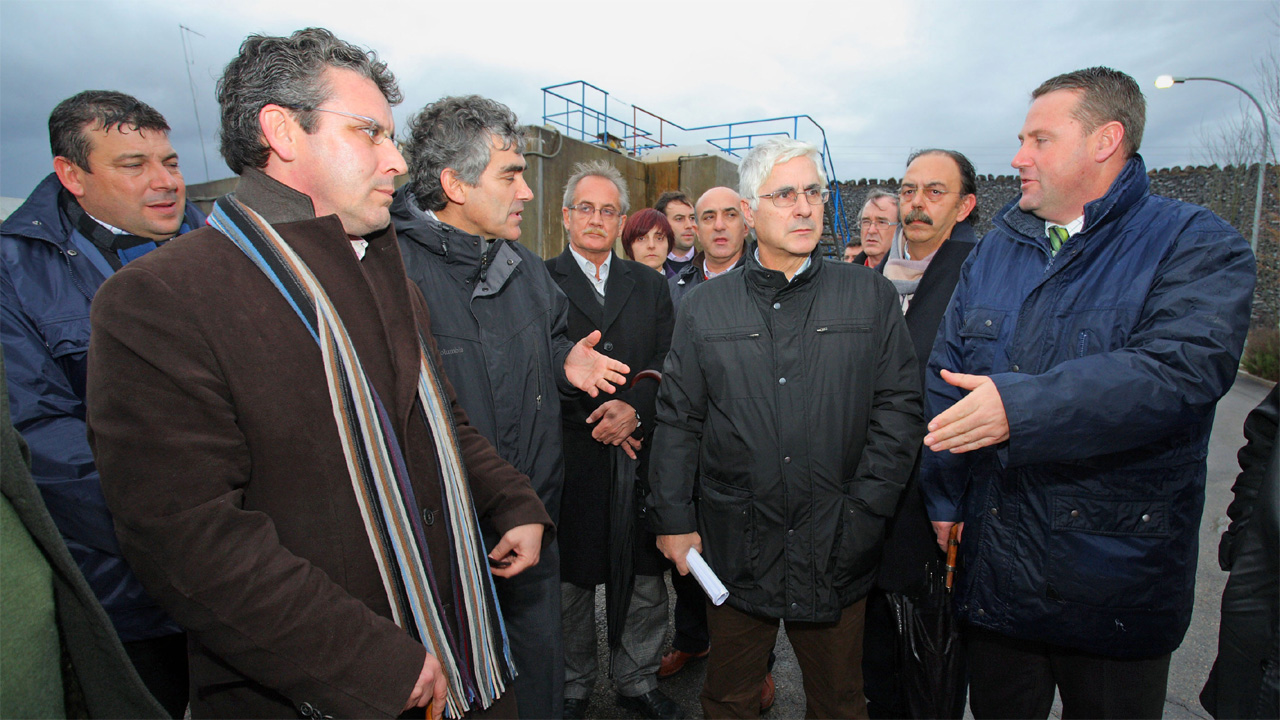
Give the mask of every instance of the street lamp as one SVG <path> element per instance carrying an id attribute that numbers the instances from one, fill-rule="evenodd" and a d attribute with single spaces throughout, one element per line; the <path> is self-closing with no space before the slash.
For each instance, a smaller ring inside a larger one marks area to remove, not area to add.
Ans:
<path id="1" fill-rule="evenodd" d="M 1258 110 L 1262 119 L 1263 133 L 1263 139 L 1258 177 L 1252 230 L 1251 247 L 1256 257 L 1258 236 L 1263 198 L 1265 169 L 1269 155 L 1269 128 L 1266 113 L 1254 95 L 1241 86 L 1227 80 L 1211 77 L 1176 77 L 1169 75 L 1160 75 L 1155 82 L 1155 86 L 1159 89 L 1166 89 L 1178 84 L 1188 81 L 1212 81 L 1228 85 L 1245 94 L 1253 103 Z"/>

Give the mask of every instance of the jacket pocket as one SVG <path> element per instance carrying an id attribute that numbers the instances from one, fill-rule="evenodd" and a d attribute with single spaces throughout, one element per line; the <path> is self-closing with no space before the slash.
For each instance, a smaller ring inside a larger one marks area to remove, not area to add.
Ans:
<path id="1" fill-rule="evenodd" d="M 1007 313 L 986 308 L 972 308 L 968 313 L 963 326 L 959 332 L 961 347 L 961 355 L 965 372 L 972 373 L 991 372 L 994 368 L 996 350 L 1002 326 Z"/>
<path id="2" fill-rule="evenodd" d="M 750 490 L 727 485 L 702 474 L 699 485 L 700 497 L 698 512 L 699 526 L 705 559 L 724 583 L 741 587 L 752 587 L 755 581 L 752 559 L 758 552 L 755 535 L 754 497 Z"/>
<path id="3" fill-rule="evenodd" d="M 884 537 L 884 519 L 872 513 L 861 500 L 851 496 L 847 485 L 842 499 L 841 516 L 833 551 L 832 585 L 837 590 L 850 584 L 873 570 L 879 561 Z"/>
<path id="4" fill-rule="evenodd" d="M 1046 594 L 1049 599 L 1110 608 L 1152 608 L 1162 604 L 1161 596 L 1168 590 L 1168 578 L 1175 573 L 1177 562 L 1169 548 L 1171 513 L 1169 501 L 1161 499 L 1117 499 L 1083 495 L 1059 495 L 1053 497 L 1046 577 Z"/>

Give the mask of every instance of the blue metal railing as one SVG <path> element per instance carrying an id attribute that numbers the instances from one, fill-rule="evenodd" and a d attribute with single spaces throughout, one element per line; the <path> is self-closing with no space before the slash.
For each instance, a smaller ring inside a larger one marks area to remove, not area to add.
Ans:
<path id="1" fill-rule="evenodd" d="M 803 121 L 816 130 L 821 139 L 819 146 L 824 171 L 828 177 L 831 194 L 830 203 L 832 233 L 845 244 L 851 237 L 851 229 L 844 216 L 840 190 L 825 131 L 812 117 L 806 114 L 692 127 L 685 127 L 637 106 L 613 100 L 614 112 L 631 113 L 631 121 L 610 114 L 610 96 L 608 92 L 588 82 L 580 80 L 543 87 L 543 122 L 556 128 L 570 137 L 637 156 L 646 151 L 677 144 L 667 141 L 668 128 L 699 137 L 714 147 L 734 157 L 751 148 L 757 140 L 778 135 L 800 139 Z M 640 126 L 642 115 L 648 127 Z"/>

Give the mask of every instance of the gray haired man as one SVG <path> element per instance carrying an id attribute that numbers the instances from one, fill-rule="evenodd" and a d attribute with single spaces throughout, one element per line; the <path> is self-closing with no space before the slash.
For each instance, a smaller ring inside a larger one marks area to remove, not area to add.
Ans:
<path id="1" fill-rule="evenodd" d="M 558 519 L 564 478 L 560 394 L 611 392 L 627 368 L 591 350 L 599 334 L 574 344 L 566 335 L 569 303 L 537 255 L 518 243 L 523 206 L 534 196 L 524 179 L 523 138 L 515 115 L 501 103 L 474 95 L 442 98 L 411 118 L 404 150 L 409 163 L 409 182 L 398 190 L 390 210 L 409 278 L 421 289 L 432 315 L 432 331 L 440 347 L 445 369 L 470 420 L 506 460 L 528 475 L 553 521 Z M 564 676 L 558 545 L 554 542 L 545 549 L 539 566 L 512 579 L 498 578 L 496 585 L 517 670 L 517 697 L 521 718 L 559 718 L 562 712 Z"/>
<path id="2" fill-rule="evenodd" d="M 818 246 L 827 191 L 816 148 L 790 139 L 772 139 L 754 148 L 740 164 L 742 211 L 759 242 L 746 251 L 744 265 L 710 281 L 682 301 L 659 392 L 647 518 L 660 550 L 685 575 L 689 550 L 697 548 L 730 592 L 725 605 L 707 607 L 711 641 L 702 705 L 706 717 L 757 717 L 768 655 L 783 620 L 803 673 L 808 717 L 867 717 L 860 670 L 865 599 L 874 579 L 885 526 L 908 477 L 924 430 L 917 364 L 893 284 L 865 267 L 824 261 Z M 701 499 L 692 502 L 696 476 Z"/>

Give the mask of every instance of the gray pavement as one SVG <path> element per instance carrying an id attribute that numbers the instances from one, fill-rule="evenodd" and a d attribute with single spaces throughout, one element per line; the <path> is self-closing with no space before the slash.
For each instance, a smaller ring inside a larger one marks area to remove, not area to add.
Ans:
<path id="1" fill-rule="evenodd" d="M 1245 417 L 1269 393 L 1270 385 L 1242 374 L 1218 406 L 1209 450 L 1205 505 L 1200 532 L 1200 556 L 1197 574 L 1195 601 L 1191 625 L 1183 644 L 1172 656 L 1164 717 L 1173 720 L 1211 718 L 1199 703 L 1198 697 L 1217 652 L 1220 598 L 1228 576 L 1218 568 L 1217 555 L 1218 540 L 1227 525 L 1226 509 L 1232 498 L 1231 487 L 1239 470 L 1235 455 L 1244 442 L 1242 429 Z M 784 633 L 780 633 L 776 650 L 778 657 L 774 670 L 777 692 L 775 706 L 764 716 L 772 720 L 785 720 L 804 717 L 804 696 L 799 668 Z M 702 717 L 698 696 L 705 672 L 705 662 L 693 662 L 675 677 L 661 681 L 658 687 L 681 705 L 691 718 Z M 592 718 L 634 718 L 617 706 L 610 681 L 602 675 L 593 692 L 588 716 Z M 597 597 L 598 635 L 602 639 L 599 649 L 602 672 L 608 668 L 607 650 L 604 645 L 604 595 L 602 587 Z M 1056 703 L 1051 717 L 1061 718 L 1060 705 Z M 670 607 L 674 609 L 674 593 L 670 593 Z M 666 645 L 670 643 L 670 622 Z"/>

